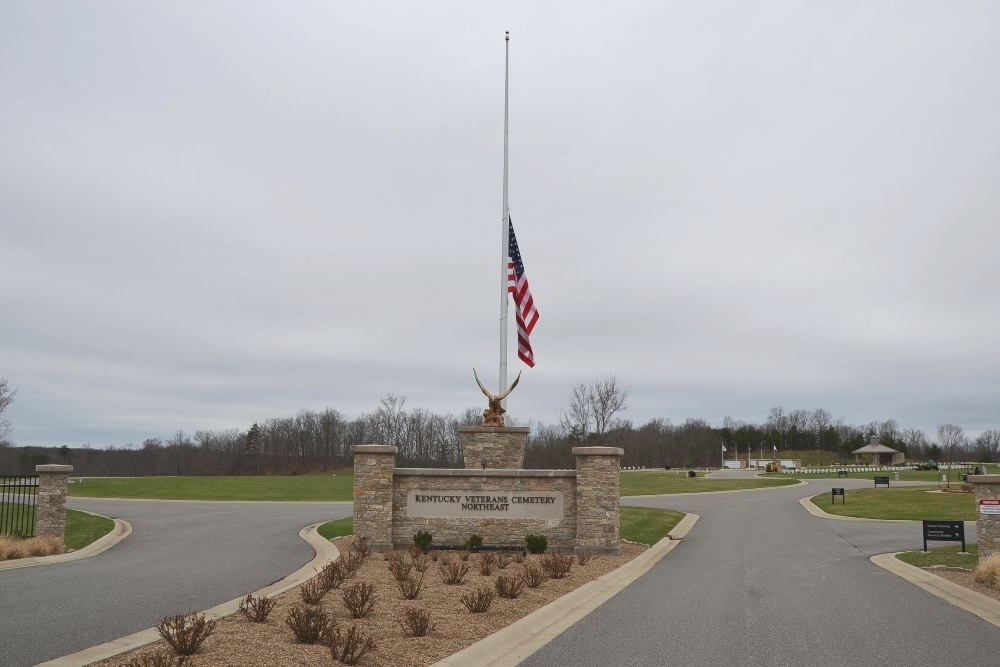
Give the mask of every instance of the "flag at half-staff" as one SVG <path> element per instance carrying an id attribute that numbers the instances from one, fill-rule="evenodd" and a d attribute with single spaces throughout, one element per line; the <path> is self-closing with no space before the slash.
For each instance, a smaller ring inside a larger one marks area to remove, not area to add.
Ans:
<path id="1" fill-rule="evenodd" d="M 518 343 L 518 357 L 531 368 L 535 365 L 533 353 L 530 342 L 530 335 L 539 318 L 539 313 L 535 306 L 512 224 L 508 215 L 509 234 L 508 247 L 508 292 L 513 295 L 515 306 Z"/>

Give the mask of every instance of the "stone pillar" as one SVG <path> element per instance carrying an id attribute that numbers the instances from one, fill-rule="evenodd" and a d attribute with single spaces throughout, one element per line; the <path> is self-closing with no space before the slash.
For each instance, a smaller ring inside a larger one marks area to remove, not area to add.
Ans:
<path id="1" fill-rule="evenodd" d="M 66 502 L 69 474 L 74 470 L 71 465 L 36 465 L 36 471 L 39 476 L 39 483 L 36 501 L 36 522 L 35 537 L 56 537 L 65 545 Z"/>
<path id="2" fill-rule="evenodd" d="M 1000 475 L 970 475 L 967 480 L 973 484 L 976 499 L 978 552 L 980 561 L 992 555 L 1000 554 L 1000 514 L 984 513 L 980 500 L 1000 501 Z M 1000 511 L 1000 505 L 996 505 L 994 511 Z"/>
<path id="3" fill-rule="evenodd" d="M 368 537 L 373 551 L 392 550 L 393 476 L 397 446 L 369 445 L 353 445 L 351 449 L 354 459 L 353 514 L 353 531 L 355 535 L 364 535 Z"/>
<path id="4" fill-rule="evenodd" d="M 577 534 L 575 551 L 584 551 L 597 555 L 619 555 L 621 551 L 619 535 L 620 513 L 619 499 L 620 473 L 620 460 L 624 453 L 623 448 L 609 447 L 573 447 L 572 452 L 576 457 L 577 476 L 576 481 Z"/>
<path id="5" fill-rule="evenodd" d="M 526 427 L 459 427 L 459 434 L 466 469 L 480 469 L 485 459 L 487 469 L 523 469 L 527 439 L 530 429 Z"/>

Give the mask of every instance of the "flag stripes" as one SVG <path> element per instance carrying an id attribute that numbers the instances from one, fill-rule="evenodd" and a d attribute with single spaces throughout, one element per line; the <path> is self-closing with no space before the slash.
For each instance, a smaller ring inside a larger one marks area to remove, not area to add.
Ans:
<path id="1" fill-rule="evenodd" d="M 516 318 L 518 342 L 518 357 L 529 367 L 535 366 L 533 351 L 530 344 L 529 337 L 539 318 L 539 314 L 535 306 L 526 275 L 511 220 L 508 214 L 509 235 L 508 252 L 508 292 L 512 294 L 516 308 Z"/>

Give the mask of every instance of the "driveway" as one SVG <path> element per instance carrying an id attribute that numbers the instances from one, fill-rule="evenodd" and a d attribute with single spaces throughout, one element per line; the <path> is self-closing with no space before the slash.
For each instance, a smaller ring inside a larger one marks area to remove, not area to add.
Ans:
<path id="1" fill-rule="evenodd" d="M 66 563 L 0 571 L 0 666 L 25 667 L 118 638 L 156 625 L 164 616 L 206 609 L 280 580 L 309 561 L 315 553 L 297 534 L 306 525 L 351 516 L 352 503 L 278 503 L 111 500 L 70 498 L 68 506 L 128 521 L 134 529 L 129 537 L 111 549 L 93 558 Z"/>

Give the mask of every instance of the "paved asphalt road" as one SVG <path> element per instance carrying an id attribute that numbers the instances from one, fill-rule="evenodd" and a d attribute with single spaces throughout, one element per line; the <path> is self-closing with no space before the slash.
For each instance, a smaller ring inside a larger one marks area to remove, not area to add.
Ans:
<path id="1" fill-rule="evenodd" d="M 622 500 L 628 504 L 668 508 L 702 515 L 686 539 L 648 573 L 523 662 L 523 667 L 636 666 L 726 666 L 851 667 L 866 665 L 919 667 L 942 665 L 996 667 L 1000 662 L 1000 629 L 871 564 L 869 557 L 878 553 L 922 548 L 920 524 L 843 521 L 813 517 L 797 501 L 839 485 L 849 488 L 870 487 L 872 481 L 821 480 L 802 486 L 747 492 Z"/>
<path id="2" fill-rule="evenodd" d="M 118 638 L 154 626 L 166 615 L 206 609 L 277 581 L 307 563 L 315 553 L 297 534 L 305 525 L 350 516 L 351 503 L 237 503 L 103 500 L 70 498 L 69 506 L 126 520 L 134 527 L 131 536 L 101 555 L 76 562 L 0 571 L 0 666 L 25 667 Z"/>

